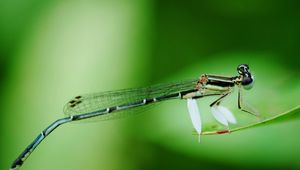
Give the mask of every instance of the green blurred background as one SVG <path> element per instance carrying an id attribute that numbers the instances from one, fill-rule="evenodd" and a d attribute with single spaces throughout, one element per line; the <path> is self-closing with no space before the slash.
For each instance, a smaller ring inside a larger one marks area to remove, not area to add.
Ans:
<path id="1" fill-rule="evenodd" d="M 215 73 L 229 75 L 236 75 L 236 66 L 240 63 L 248 63 L 256 77 L 255 88 L 247 93 L 247 98 L 262 112 L 267 115 L 277 114 L 297 106 L 299 102 L 300 83 L 299 79 L 300 11 L 300 1 L 261 0 L 231 1 L 205 1 L 185 2 L 177 0 L 169 1 L 132 0 L 116 1 L 76 0 L 44 1 L 32 0 L 0 0 L 0 115 L 0 169 L 8 169 L 13 161 L 36 136 L 44 128 L 57 119 L 63 117 L 62 108 L 67 101 L 74 96 L 80 94 L 133 87 L 145 86 L 157 83 L 195 78 L 204 73 Z M 59 128 L 44 141 L 27 160 L 23 166 L 23 170 L 82 169 L 105 169 L 109 170 L 126 169 L 130 170 L 145 169 L 300 169 L 300 146 L 299 121 L 294 121 L 241 131 L 229 135 L 203 136 L 201 144 L 197 143 L 197 137 L 193 136 L 192 128 L 184 102 L 172 101 L 158 106 L 142 115 L 125 119 L 92 123 L 77 123 L 65 125 Z M 237 114 L 244 114 L 236 109 L 236 99 L 234 95 L 226 104 Z M 202 108 L 207 107 L 206 103 L 198 101 Z"/>

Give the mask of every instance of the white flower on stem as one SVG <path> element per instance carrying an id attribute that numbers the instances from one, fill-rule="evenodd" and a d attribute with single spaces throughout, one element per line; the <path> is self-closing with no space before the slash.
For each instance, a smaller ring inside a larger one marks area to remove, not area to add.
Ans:
<path id="1" fill-rule="evenodd" d="M 202 130 L 202 125 L 201 118 L 197 103 L 195 99 L 187 99 L 187 105 L 189 113 L 193 126 L 197 132 L 198 134 L 198 140 L 200 143 L 200 137 Z"/>
<path id="2" fill-rule="evenodd" d="M 223 113 L 224 116 L 228 122 L 232 124 L 236 124 L 237 122 L 237 121 L 233 113 L 227 108 L 223 106 L 219 106 L 221 105 L 217 106 L 217 107 L 221 113 Z"/>
<path id="3" fill-rule="evenodd" d="M 211 107 L 211 111 L 213 116 L 219 123 L 223 124 L 223 125 L 228 127 L 228 123 L 235 124 L 237 123 L 235 122 L 237 122 L 235 117 L 231 111 L 225 107 L 224 106 L 216 105 Z"/>
<path id="4" fill-rule="evenodd" d="M 215 119 L 220 123 L 226 126 L 228 126 L 228 124 L 227 120 L 223 114 L 221 113 L 217 107 L 218 106 L 212 106 L 211 109 L 212 114 Z"/>

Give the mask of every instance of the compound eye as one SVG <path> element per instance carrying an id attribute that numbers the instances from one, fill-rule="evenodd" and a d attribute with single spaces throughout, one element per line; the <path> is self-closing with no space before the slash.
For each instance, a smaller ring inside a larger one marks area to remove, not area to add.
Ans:
<path id="1" fill-rule="evenodd" d="M 254 79 L 253 81 L 252 77 L 244 77 L 241 83 L 244 89 L 248 90 L 252 88 L 254 83 Z"/>
<path id="2" fill-rule="evenodd" d="M 249 68 L 250 67 L 246 64 L 240 64 L 237 68 L 237 70 L 239 74 L 243 74 L 247 72 L 248 72 Z"/>

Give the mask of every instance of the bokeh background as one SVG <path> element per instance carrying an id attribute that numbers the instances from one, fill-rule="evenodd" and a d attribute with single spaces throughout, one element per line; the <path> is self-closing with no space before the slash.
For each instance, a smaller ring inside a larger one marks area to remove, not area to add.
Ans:
<path id="1" fill-rule="evenodd" d="M 43 129 L 55 120 L 63 117 L 62 108 L 67 101 L 74 96 L 81 94 L 135 87 L 147 86 L 153 84 L 195 78 L 204 73 L 215 73 L 229 75 L 236 75 L 236 66 L 240 63 L 248 63 L 256 78 L 255 87 L 247 93 L 247 99 L 257 108 L 266 115 L 275 115 L 299 105 L 300 83 L 299 76 L 300 14 L 300 1 L 261 0 L 231 1 L 205 1 L 185 2 L 177 0 L 169 1 L 107 0 L 64 0 L 56 1 L 42 0 L 0 0 L 0 7 L 0 135 L 0 169 L 8 169 L 12 162 L 35 137 Z M 300 169 L 300 149 L 299 120 L 240 131 L 229 135 L 203 136 L 200 145 L 193 132 L 184 101 L 172 101 L 160 105 L 139 116 L 118 120 L 92 123 L 76 123 L 64 125 L 56 130 L 43 142 L 27 160 L 23 166 L 22 170 L 99 169 L 114 170 L 161 169 Z M 236 109 L 236 96 L 233 95 L 225 104 L 237 115 L 245 114 Z M 208 116 L 207 105 L 208 101 L 199 101 L 200 106 Z"/>

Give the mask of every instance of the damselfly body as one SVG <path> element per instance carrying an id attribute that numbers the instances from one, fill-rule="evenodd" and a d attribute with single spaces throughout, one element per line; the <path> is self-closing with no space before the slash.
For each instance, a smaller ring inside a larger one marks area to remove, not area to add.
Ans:
<path id="1" fill-rule="evenodd" d="M 41 142 L 54 130 L 59 126 L 66 123 L 84 120 L 108 120 L 139 113 L 146 107 L 168 100 L 178 99 L 187 100 L 188 111 L 190 115 L 193 125 L 198 134 L 200 135 L 202 131 L 202 123 L 196 100 L 209 96 L 219 96 L 215 101 L 210 104 L 212 114 L 217 121 L 227 127 L 229 123 L 235 124 L 236 122 L 235 116 L 225 107 L 221 105 L 222 100 L 232 92 L 234 87 L 238 86 L 238 108 L 245 112 L 255 115 L 259 115 L 256 111 L 247 106 L 242 99 L 242 89 L 250 90 L 254 82 L 254 78 L 250 72 L 249 66 L 245 64 L 242 64 L 237 67 L 238 76 L 230 77 L 216 75 L 206 74 L 201 75 L 198 79 L 191 80 L 175 83 L 156 85 L 144 88 L 128 89 L 123 90 L 84 95 L 76 96 L 65 105 L 64 112 L 67 116 L 67 117 L 56 120 L 41 132 L 36 138 L 19 156 L 12 164 L 11 169 L 18 169 L 28 157 Z"/>

